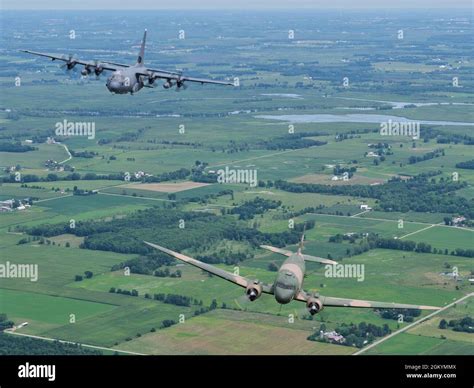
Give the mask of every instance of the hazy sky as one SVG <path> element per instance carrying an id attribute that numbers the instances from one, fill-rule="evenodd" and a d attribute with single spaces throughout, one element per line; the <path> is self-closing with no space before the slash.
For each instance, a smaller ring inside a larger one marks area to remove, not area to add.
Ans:
<path id="1" fill-rule="evenodd" d="M 203 9 L 260 9 L 283 8 L 348 8 L 352 9 L 357 8 L 467 8 L 472 7 L 472 0 L 329 0 L 213 0 L 179 0 L 175 1 L 165 0 L 44 0 L 0 0 L 2 9 L 80 9 L 84 10 L 91 9 Z"/>

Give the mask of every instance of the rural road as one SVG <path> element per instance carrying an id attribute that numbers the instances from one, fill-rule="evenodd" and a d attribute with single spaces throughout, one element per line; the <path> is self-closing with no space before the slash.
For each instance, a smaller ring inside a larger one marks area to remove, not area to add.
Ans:
<path id="1" fill-rule="evenodd" d="M 72 155 L 69 150 L 67 146 L 64 144 L 57 142 L 56 144 L 60 145 L 60 146 L 64 147 L 64 148 L 68 155 L 68 158 L 60 162 L 58 162 L 58 164 L 62 164 L 72 159 Z"/>
<path id="2" fill-rule="evenodd" d="M 420 319 L 385 337 L 377 341 L 353 354 L 354 355 L 359 355 L 374 347 L 387 340 L 401 333 L 406 331 L 415 326 L 425 321 L 455 305 L 456 304 L 461 302 L 473 296 L 474 296 L 474 293 L 471 293 L 459 299 L 458 299 L 444 307 Z"/>

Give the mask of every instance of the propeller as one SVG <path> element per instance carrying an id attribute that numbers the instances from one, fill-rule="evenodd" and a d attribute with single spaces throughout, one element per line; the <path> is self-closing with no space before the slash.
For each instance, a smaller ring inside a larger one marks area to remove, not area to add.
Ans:
<path id="1" fill-rule="evenodd" d="M 155 82 L 158 77 L 152 72 L 153 73 L 149 73 L 149 75 L 147 79 L 148 84 L 149 86 L 153 86 Z"/>
<path id="2" fill-rule="evenodd" d="M 95 75 L 95 79 L 98 80 L 100 79 L 100 76 L 104 70 L 101 63 L 99 63 L 96 59 L 94 62 L 86 64 L 80 74 L 84 77 L 88 77 L 93 71 Z"/>
<path id="3" fill-rule="evenodd" d="M 73 55 L 70 54 L 64 64 L 59 67 L 65 70 L 65 71 L 69 71 L 72 70 L 76 71 L 75 67 L 77 63 Z"/>
<path id="4" fill-rule="evenodd" d="M 299 308 L 294 310 L 295 318 L 303 320 L 310 319 L 314 318 L 313 317 L 308 310 L 305 305 L 305 307 L 299 307 Z"/>
<path id="5" fill-rule="evenodd" d="M 185 90 L 187 89 L 187 85 L 183 82 L 185 81 L 180 79 L 182 78 L 180 77 L 179 76 L 176 82 L 176 87 L 175 91 L 178 92 L 182 89 Z"/>
<path id="6" fill-rule="evenodd" d="M 307 305 L 306 305 L 302 308 L 297 309 L 299 310 L 295 310 L 295 316 L 300 319 L 308 319 L 312 320 L 318 315 L 322 316 L 324 310 L 322 307 L 319 311 L 315 308 L 317 307 L 311 307 L 314 309 L 313 314 L 309 311 L 309 309 Z M 308 296 L 308 298 L 319 299 L 320 294 L 316 291 L 312 291 Z"/>
<path id="7" fill-rule="evenodd" d="M 238 308 L 245 311 L 246 309 L 247 311 L 248 305 L 252 302 L 248 299 L 247 295 L 244 294 L 239 297 L 235 299 L 234 300 L 234 301 Z"/>
<path id="8" fill-rule="evenodd" d="M 100 64 L 97 60 L 95 61 L 94 62 L 94 71 L 96 80 L 99 80 L 100 78 L 100 76 L 104 70 L 104 69 L 101 63 Z"/>

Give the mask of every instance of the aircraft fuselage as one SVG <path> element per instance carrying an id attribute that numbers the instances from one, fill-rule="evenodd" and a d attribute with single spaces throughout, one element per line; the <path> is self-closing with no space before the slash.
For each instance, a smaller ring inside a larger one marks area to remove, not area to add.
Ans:
<path id="1" fill-rule="evenodd" d="M 292 301 L 301 290 L 303 285 L 305 269 L 305 262 L 303 256 L 299 253 L 295 253 L 285 260 L 279 270 L 274 283 L 274 296 L 278 303 L 282 304 L 286 304 Z"/>
<path id="2" fill-rule="evenodd" d="M 108 90 L 112 93 L 117 94 L 125 94 L 130 93 L 132 94 L 137 92 L 145 86 L 143 80 L 139 75 L 137 78 L 137 73 L 146 73 L 147 71 L 145 67 L 136 65 L 128 68 L 121 69 L 116 71 L 107 79 L 106 86 Z"/>

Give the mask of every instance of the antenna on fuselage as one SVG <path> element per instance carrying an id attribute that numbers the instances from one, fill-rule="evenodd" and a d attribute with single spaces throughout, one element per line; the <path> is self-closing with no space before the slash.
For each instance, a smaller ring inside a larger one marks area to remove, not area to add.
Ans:
<path id="1" fill-rule="evenodd" d="M 304 225 L 303 232 L 301 236 L 301 238 L 299 243 L 298 252 L 297 250 L 298 255 L 301 255 L 302 251 L 304 247 L 304 239 L 306 226 L 306 222 Z"/>

